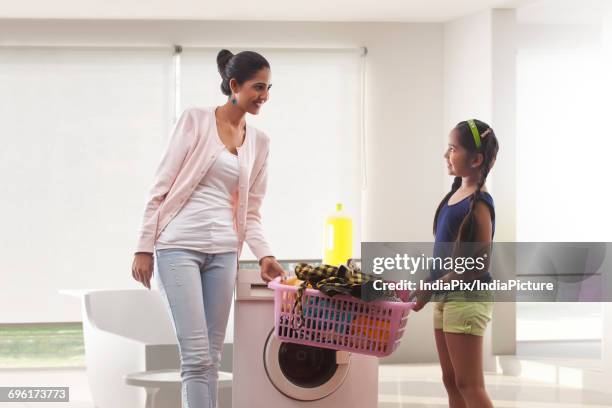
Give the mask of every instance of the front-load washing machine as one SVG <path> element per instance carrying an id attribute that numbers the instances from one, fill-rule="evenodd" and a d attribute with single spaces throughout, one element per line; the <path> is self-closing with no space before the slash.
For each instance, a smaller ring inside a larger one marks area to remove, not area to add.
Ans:
<path id="1" fill-rule="evenodd" d="M 378 358 L 347 352 L 282 342 L 274 334 L 274 292 L 261 279 L 259 270 L 238 270 L 234 303 L 234 338 L 232 404 L 233 408 L 269 408 L 302 407 L 322 408 L 343 407 L 376 408 L 378 395 Z"/>

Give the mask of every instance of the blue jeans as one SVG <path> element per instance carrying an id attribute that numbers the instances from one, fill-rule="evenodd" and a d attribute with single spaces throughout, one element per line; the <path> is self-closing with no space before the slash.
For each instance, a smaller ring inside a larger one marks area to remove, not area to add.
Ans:
<path id="1" fill-rule="evenodd" d="M 216 408 L 218 376 L 222 348 L 226 331 L 235 283 L 237 268 L 237 252 L 209 254 L 187 249 L 156 249 L 156 277 L 159 289 L 166 302 L 178 341 L 180 356 L 181 388 L 182 408 Z"/>

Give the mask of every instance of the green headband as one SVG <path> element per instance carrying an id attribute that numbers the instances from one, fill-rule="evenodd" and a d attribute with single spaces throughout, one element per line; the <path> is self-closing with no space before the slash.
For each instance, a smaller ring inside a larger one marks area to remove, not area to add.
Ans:
<path id="1" fill-rule="evenodd" d="M 481 144 L 481 140 L 479 132 L 473 119 L 469 119 L 471 120 L 467 120 L 467 122 L 469 126 L 473 136 L 475 144 L 477 149 L 480 149 Z"/>

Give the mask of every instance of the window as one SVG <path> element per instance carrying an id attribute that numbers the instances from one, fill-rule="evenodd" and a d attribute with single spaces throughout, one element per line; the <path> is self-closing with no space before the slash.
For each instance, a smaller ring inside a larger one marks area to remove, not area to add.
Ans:
<path id="1" fill-rule="evenodd" d="M 609 241 L 612 224 L 608 208 L 612 196 L 606 187 L 609 162 L 607 155 L 612 145 L 603 122 L 609 105 L 604 97 L 602 85 L 609 74 L 604 71 L 600 54 L 594 51 L 577 50 L 561 52 L 529 51 L 518 52 L 517 64 L 517 241 L 528 242 L 536 241 L 567 242 Z M 602 337 L 601 303 L 517 303 L 517 339 L 522 341 L 537 340 L 596 340 Z"/>
<path id="2" fill-rule="evenodd" d="M 170 103 L 172 69 L 170 49 L 157 50 L 114 48 L 27 48 L 0 48 L 0 184 L 3 188 L 0 212 L 5 215 L 0 240 L 3 255 L 0 259 L 2 290 L 0 305 L 1 323 L 79 321 L 80 315 L 72 300 L 58 293 L 59 288 L 125 288 L 132 283 L 130 265 L 144 206 L 144 200 L 170 131 L 172 113 Z"/>

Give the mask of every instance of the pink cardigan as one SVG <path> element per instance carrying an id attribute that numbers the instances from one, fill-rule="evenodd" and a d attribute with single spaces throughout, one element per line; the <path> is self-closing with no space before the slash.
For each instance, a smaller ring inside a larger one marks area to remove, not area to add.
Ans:
<path id="1" fill-rule="evenodd" d="M 148 252 L 153 253 L 156 240 L 168 223 L 178 212 L 191 196 L 194 189 L 207 172 L 216 157 L 225 147 L 218 134 L 214 111 L 216 107 L 200 108 L 191 107 L 185 110 L 175 125 L 173 133 L 156 171 L 155 181 L 146 204 L 141 228 L 139 234 L 136 252 Z M 243 243 L 247 242 L 251 250 L 258 260 L 273 254 L 264 236 L 261 220 L 260 207 L 266 191 L 269 148 L 269 137 L 261 131 L 247 124 L 245 140 L 238 149 L 239 171 L 239 188 L 237 201 L 233 203 L 235 224 L 238 236 L 238 258 L 241 254 Z"/>

